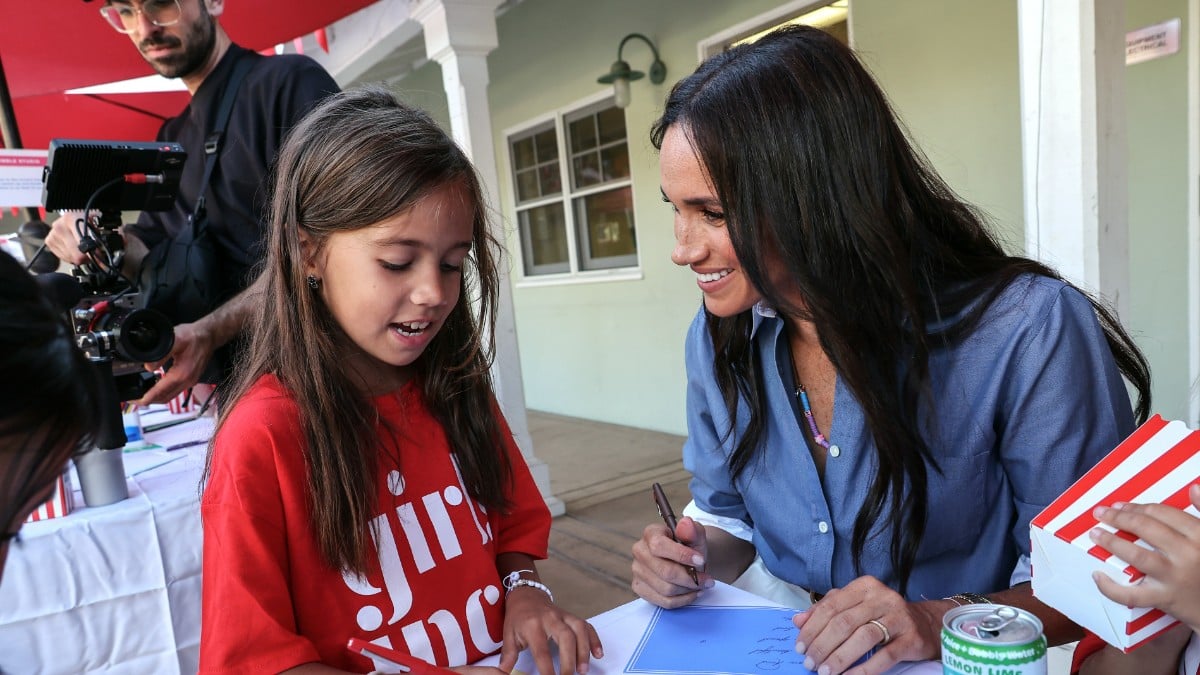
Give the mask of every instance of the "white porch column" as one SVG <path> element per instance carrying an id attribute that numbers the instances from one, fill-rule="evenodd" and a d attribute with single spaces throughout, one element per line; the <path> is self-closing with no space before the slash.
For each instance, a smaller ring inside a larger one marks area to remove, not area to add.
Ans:
<path id="1" fill-rule="evenodd" d="M 1127 142 L 1124 102 L 1124 48 L 1125 0 L 1018 0 L 1020 75 L 1022 122 L 1026 254 L 1058 269 L 1067 279 L 1103 296 L 1122 315 L 1128 301 L 1129 277 Z"/>
<path id="2" fill-rule="evenodd" d="M 1187 40 L 1188 122 L 1188 273 L 1188 324 L 1189 358 L 1189 395 L 1188 414 L 1192 428 L 1200 428 L 1200 36 L 1200 0 L 1189 0 L 1187 20 L 1184 34 Z"/>
<path id="3" fill-rule="evenodd" d="M 498 44 L 494 13 L 501 0 L 423 0 L 412 7 L 411 18 L 423 25 L 427 56 L 440 64 L 448 103 L 453 137 L 473 161 L 481 179 L 485 193 L 492 201 L 494 212 L 499 213 L 499 185 L 487 91 L 489 79 L 486 57 Z M 535 456 L 528 429 L 510 280 L 507 264 L 501 268 L 500 290 L 496 329 L 496 357 L 493 369 L 493 378 L 500 405 L 529 465 L 537 484 L 553 515 L 565 513 L 565 505 L 551 493 L 548 466 Z M 503 234 L 499 223 L 494 223 L 497 237 L 503 242 Z"/>

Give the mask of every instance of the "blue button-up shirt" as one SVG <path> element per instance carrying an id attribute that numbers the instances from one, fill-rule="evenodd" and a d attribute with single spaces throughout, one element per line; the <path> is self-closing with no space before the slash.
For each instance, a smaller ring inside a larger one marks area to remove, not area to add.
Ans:
<path id="1" fill-rule="evenodd" d="M 933 431 L 925 437 L 942 473 L 928 465 L 928 521 L 908 587 L 908 599 L 939 598 L 962 592 L 990 593 L 1028 580 L 1029 521 L 1134 429 L 1129 396 L 1090 303 L 1080 292 L 1059 281 L 1030 275 L 1015 280 L 987 310 L 976 330 L 956 345 L 930 353 L 930 373 L 934 404 Z M 855 517 L 863 504 L 876 467 L 876 449 L 858 401 L 839 377 L 836 386 L 832 425 L 825 433 L 831 444 L 822 479 L 806 444 L 783 319 L 761 305 L 755 311 L 752 340 L 764 381 L 766 420 L 758 454 L 736 479 L 730 477 L 728 461 L 749 415 L 742 402 L 735 433 L 725 437 L 730 419 L 712 372 L 714 353 L 702 309 L 691 326 L 686 343 L 688 436 L 684 449 L 684 465 L 692 474 L 693 506 L 738 537 L 751 540 L 768 570 L 783 580 L 823 594 L 856 578 L 851 550 Z M 862 552 L 862 571 L 898 589 L 898 579 L 889 557 L 892 531 L 881 519 Z"/>

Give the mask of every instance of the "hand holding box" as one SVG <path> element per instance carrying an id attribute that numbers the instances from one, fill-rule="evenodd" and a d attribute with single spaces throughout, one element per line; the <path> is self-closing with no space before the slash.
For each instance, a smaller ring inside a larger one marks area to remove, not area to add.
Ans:
<path id="1" fill-rule="evenodd" d="M 1097 520 L 1094 509 L 1120 502 L 1167 505 L 1200 516 L 1189 498 L 1188 487 L 1200 480 L 1200 434 L 1178 421 L 1167 422 L 1157 415 L 1148 420 L 1031 522 L 1033 581 L 1033 595 L 1114 646 L 1128 652 L 1176 623 L 1174 618 L 1155 608 L 1129 608 L 1102 595 L 1091 577 L 1097 571 L 1127 586 L 1141 582 L 1145 573 L 1094 543 L 1088 533 L 1096 526 L 1113 532 L 1114 528 Z M 1117 531 L 1116 536 L 1148 549 L 1152 546 L 1129 532 Z"/>

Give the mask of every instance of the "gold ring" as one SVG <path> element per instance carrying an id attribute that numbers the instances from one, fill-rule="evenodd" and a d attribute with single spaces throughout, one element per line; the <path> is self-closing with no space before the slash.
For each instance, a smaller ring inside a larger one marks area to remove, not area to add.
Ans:
<path id="1" fill-rule="evenodd" d="M 877 645 L 885 645 L 889 643 L 891 639 L 890 632 L 887 628 L 881 621 L 872 619 L 868 623 L 878 628 L 882 634 L 882 638 Z"/>

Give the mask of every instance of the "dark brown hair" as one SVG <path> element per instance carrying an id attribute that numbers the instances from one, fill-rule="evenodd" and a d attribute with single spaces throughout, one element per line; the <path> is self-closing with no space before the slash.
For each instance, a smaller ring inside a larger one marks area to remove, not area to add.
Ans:
<path id="1" fill-rule="evenodd" d="M 674 86 L 650 137 L 659 149 L 670 126 L 683 128 L 708 172 L 725 213 L 729 235 L 738 260 L 766 301 L 786 315 L 815 322 L 824 351 L 861 406 L 878 453 L 878 470 L 855 522 L 852 549 L 857 570 L 870 529 L 888 506 L 892 561 L 904 594 L 927 519 L 926 461 L 937 468 L 918 421 L 918 403 L 929 406 L 929 350 L 958 341 L 973 330 L 992 302 L 1015 278 L 1026 273 L 1061 279 L 1055 271 L 1034 260 L 1006 254 L 976 211 L 957 197 L 909 142 L 880 88 L 850 49 L 826 32 L 810 27 L 792 26 L 715 56 Z M 716 354 L 713 371 L 733 421 L 741 398 L 749 410 L 746 429 L 728 463 L 736 477 L 758 452 L 764 421 L 762 379 L 752 352 L 749 311 L 733 317 L 707 319 Z M 1120 370 L 1139 392 L 1136 416 L 1140 423 L 1149 414 L 1150 378 L 1146 360 L 1109 309 L 1089 297 Z M 788 283 L 804 297 L 807 308 L 793 307 L 765 272 L 767 252 L 776 252 L 787 268 Z M 930 322 L 963 313 L 963 320 L 930 334 Z"/>
<path id="2" fill-rule="evenodd" d="M 74 337 L 65 317 L 66 308 L 51 307 L 32 278 L 10 255 L 0 252 L 0 379 L 4 384 L 0 389 L 0 452 L 15 455 L 0 481 L 0 527 L 6 528 L 19 515 L 17 511 L 47 489 L 61 473 L 71 455 L 91 442 L 99 423 L 96 399 L 96 375 L 74 343 Z"/>
<path id="3" fill-rule="evenodd" d="M 444 429 L 470 495 L 490 509 L 505 509 L 511 472 L 490 380 L 498 280 L 498 245 L 488 229 L 487 213 L 477 175 L 465 154 L 425 113 L 405 105 L 383 88 L 368 87 L 338 94 L 319 105 L 288 134 L 274 171 L 270 227 L 264 266 L 265 294 L 249 329 L 249 343 L 228 393 L 222 397 L 221 426 L 238 399 L 264 374 L 274 374 L 294 397 L 305 433 L 312 530 L 328 563 L 344 570 L 365 571 L 370 542 L 367 526 L 374 511 L 376 458 L 381 439 L 376 436 L 377 412 L 340 366 L 349 339 L 318 296 L 307 287 L 301 231 L 319 252 L 330 234 L 366 228 L 403 213 L 431 192 L 449 186 L 460 186 L 473 208 L 472 252 L 464 264 L 460 299 L 414 366 L 426 401 Z"/>

